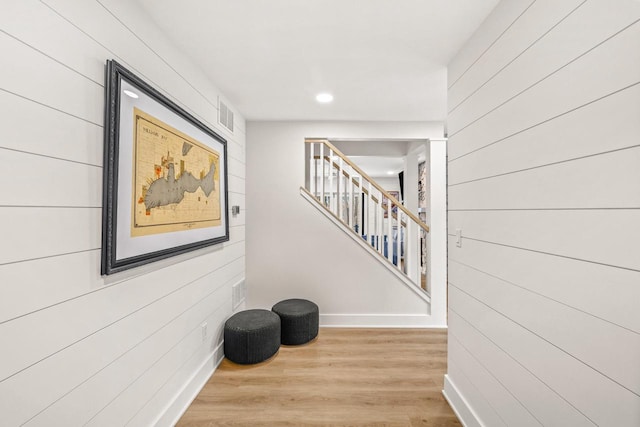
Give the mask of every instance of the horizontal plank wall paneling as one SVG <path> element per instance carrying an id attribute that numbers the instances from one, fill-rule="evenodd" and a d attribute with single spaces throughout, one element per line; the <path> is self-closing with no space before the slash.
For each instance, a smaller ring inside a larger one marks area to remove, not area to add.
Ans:
<path id="1" fill-rule="evenodd" d="M 561 419 L 566 425 L 593 425 L 586 417 L 543 382 L 529 371 L 521 364 L 475 328 L 472 324 L 460 317 L 454 310 L 450 308 L 449 319 L 450 336 L 475 357 L 479 364 L 485 369 L 514 396 L 521 406 L 525 407 L 542 425 L 551 425 Z M 456 364 L 452 361 L 457 359 L 457 348 L 449 349 L 449 364 Z M 450 330 L 455 328 L 455 334 Z M 495 404 L 502 405 L 502 401 Z M 465 368 L 469 369 L 466 363 Z"/>
<path id="2" fill-rule="evenodd" d="M 482 31 L 477 31 L 467 42 L 449 64 L 448 69 L 448 86 L 451 90 L 465 74 L 473 69 L 475 64 L 491 47 L 494 44 L 501 39 L 511 26 L 515 24 L 535 2 L 535 0 L 513 0 L 499 3 L 494 10 L 485 20 Z"/>
<path id="3" fill-rule="evenodd" d="M 559 2 L 552 0 L 536 0 L 518 19 L 517 23 L 509 27 L 506 31 L 476 62 L 473 67 L 452 86 L 449 91 L 449 108 L 448 125 L 454 127 L 454 122 L 459 116 L 461 107 L 470 96 L 475 95 L 475 91 L 479 90 L 495 73 L 511 64 L 522 52 L 523 45 L 529 46 L 545 35 L 558 24 L 558 19 L 562 20 L 585 0 L 571 0 Z"/>
<path id="4" fill-rule="evenodd" d="M 450 111 L 449 126 L 458 129 L 478 118 L 481 111 L 489 111 L 533 85 L 558 71 L 569 63 L 587 54 L 601 43 L 613 36 L 636 19 L 632 15 L 619 14 L 617 8 L 611 8 L 607 2 L 582 0 L 570 2 L 558 2 L 538 0 L 525 16 L 529 16 L 535 8 L 539 16 L 532 16 L 528 23 L 532 27 L 540 27 L 542 21 L 549 20 L 555 21 L 557 17 L 552 8 L 558 9 L 562 8 L 562 14 L 568 13 L 557 22 L 548 22 L 554 25 L 525 50 L 515 57 L 506 55 L 512 61 L 502 67 L 499 61 L 487 58 L 487 69 L 492 71 L 491 77 L 482 76 L 475 80 L 466 76 L 463 81 L 475 90 L 471 92 L 461 91 L 467 94 L 467 98 L 461 101 Z M 589 32 L 579 32 L 585 17 L 600 16 L 603 24 L 593 27 Z M 510 32 L 502 40 L 514 49 L 520 48 L 518 35 Z M 515 25 L 513 30 L 518 29 L 526 33 L 530 32 L 533 28 L 521 28 Z M 545 61 L 536 60 L 542 51 L 545 56 Z M 496 43 L 492 52 L 500 49 Z M 455 88 L 461 90 L 462 83 Z"/>
<path id="5" fill-rule="evenodd" d="M 102 125 L 104 89 L 101 85 L 90 79 L 55 61 L 32 48 L 0 32 L 0 49 L 10 57 L 17 59 L 13 67 L 3 67 L 0 71 L 0 78 L 4 90 L 63 111 L 80 119 L 96 125 Z M 52 80 L 58 84 L 51 84 Z"/>
<path id="6" fill-rule="evenodd" d="M 507 426 L 505 422 L 484 396 L 484 392 L 470 379 L 466 372 L 461 369 L 456 362 L 448 361 L 448 369 L 449 375 L 456 378 L 456 385 L 466 391 L 465 397 L 473 400 L 475 404 L 474 411 L 478 417 L 480 426 Z M 456 353 L 454 349 L 449 348 L 448 351 Z"/>
<path id="7" fill-rule="evenodd" d="M 449 204 L 450 210 L 479 209 L 554 209 L 566 208 L 571 209 L 595 207 L 603 209 L 612 208 L 631 208 L 640 209 L 640 191 L 632 185 L 618 186 L 620 182 L 631 183 L 640 181 L 640 153 L 640 144 L 634 147 L 549 165 L 527 170 L 485 178 L 449 186 L 449 195 L 454 203 Z M 607 173 L 593 173 L 605 169 Z"/>
<path id="8" fill-rule="evenodd" d="M 0 318 L 0 337 L 5 349 L 0 357 L 0 411 L 3 425 L 123 425 L 130 421 L 135 425 L 152 425 L 176 402 L 187 403 L 181 392 L 190 388 L 193 377 L 211 372 L 220 356 L 223 323 L 232 313 L 231 287 L 245 278 L 245 150 L 244 119 L 236 113 L 234 134 L 217 125 L 218 89 L 163 36 L 135 2 L 118 1 L 25 0 L 4 5 L 0 20 L 0 47 L 12 66 L 0 69 L 0 123 L 4 137 L 0 143 L 0 159 L 8 176 L 20 177 L 6 183 L 0 198 Z M 104 66 L 106 59 L 116 59 L 228 140 L 229 204 L 242 207 L 238 216 L 229 215 L 231 241 L 107 277 L 100 276 L 104 84 Z"/>
<path id="9" fill-rule="evenodd" d="M 102 203 L 102 191 L 98 190 L 102 184 L 102 167 L 67 161 L 63 162 L 56 158 L 0 149 L 0 161 L 5 167 L 6 177 L 21 177 L 12 185 L 7 185 L 0 196 L 0 206 L 29 206 L 56 207 L 100 207 Z M 55 180 L 47 179 L 55 175 Z M 36 173 L 23 173 L 28 170 Z M 38 193 L 38 197 L 33 196 Z"/>
<path id="10" fill-rule="evenodd" d="M 628 302 L 640 300 L 640 272 L 617 268 L 613 269 L 608 266 L 534 251 L 469 239 L 465 239 L 462 247 L 457 249 L 455 258 L 451 257 L 449 261 L 483 272 L 489 272 L 493 277 L 533 293 L 550 299 L 562 304 L 634 332 L 640 335 L 640 313 Z M 455 236 L 449 236 L 449 248 L 455 247 Z M 602 295 L 615 295 L 615 298 L 603 298 Z"/>
<path id="11" fill-rule="evenodd" d="M 103 160 L 103 131 L 102 124 L 94 124 L 77 118 L 53 107 L 44 105 L 36 101 L 5 91 L 0 85 L 0 125 L 4 131 L 0 146 L 0 150 L 11 150 L 76 162 L 83 164 L 101 167 Z M 38 126 L 34 126 L 34 118 L 38 119 Z"/>
<path id="12" fill-rule="evenodd" d="M 635 302 L 640 299 L 640 261 L 636 247 L 640 237 L 640 37 L 640 3 L 630 0 L 580 0 L 561 2 L 538 0 L 531 2 L 501 2 L 451 63 L 449 74 L 449 180 L 449 378 L 470 414 L 486 425 L 573 425 L 640 426 L 640 315 Z"/>
<path id="13" fill-rule="evenodd" d="M 477 390 L 482 390 L 483 394 L 488 396 L 492 402 L 501 402 L 501 410 L 499 415 L 504 425 L 533 426 L 539 426 L 540 424 L 522 404 L 485 368 L 481 365 L 473 354 L 454 336 L 450 334 L 449 341 L 448 351 L 453 354 L 452 358 L 461 362 L 460 365 L 453 365 L 459 367 L 464 366 L 464 371 L 462 374 L 474 385 Z M 494 424 L 485 423 L 489 426 Z"/>
<path id="14" fill-rule="evenodd" d="M 451 310 L 460 313 L 484 335 L 544 382 L 595 423 L 599 425 L 635 425 L 638 415 L 637 407 L 640 402 L 640 396 L 616 383 L 604 375 L 573 357 L 480 301 L 461 291 L 454 284 L 450 283 L 449 294 Z"/>
<path id="15" fill-rule="evenodd" d="M 640 272 L 640 259 L 637 254 L 621 243 L 628 239 L 633 242 L 640 240 L 640 209 L 582 209 L 580 210 L 537 210 L 451 211 L 449 215 L 449 224 L 452 230 L 462 229 L 463 240 L 467 238 L 524 249 L 627 269 Z"/>
<path id="16" fill-rule="evenodd" d="M 449 163 L 449 184 L 453 185 L 546 166 L 631 147 L 639 143 L 637 137 L 640 133 L 640 105 L 637 101 L 640 97 L 640 83 L 626 90 L 617 92 L 594 103 L 589 104 L 572 112 L 513 136 L 503 141 L 487 146 L 471 155 L 459 158 Z M 527 151 L 527 156 L 521 156 L 522 151 Z"/>
<path id="17" fill-rule="evenodd" d="M 640 83 L 640 58 L 636 55 L 626 55 L 629 49 L 636 50 L 640 49 L 640 22 L 633 25 L 608 39 L 575 61 L 569 63 L 547 78 L 495 108 L 484 112 L 479 118 L 459 128 L 449 128 L 449 138 L 450 158 L 455 159 L 532 127 L 566 114 L 570 114 L 573 110 Z M 578 82 L 590 81 L 589 86 L 583 86 Z M 544 104 L 545 109 L 538 109 L 534 106 Z M 601 65 L 616 63 L 615 67 Z M 553 97 L 553 102 L 549 102 L 549 97 Z"/>
<path id="18" fill-rule="evenodd" d="M 0 269 L 4 263 L 22 262 L 46 257 L 91 250 L 100 248 L 101 208 L 90 206 L 73 208 L 7 206 L 0 209 L 0 233 L 3 237 L 4 244 L 0 246 Z"/>
<path id="19" fill-rule="evenodd" d="M 557 303 L 553 300 L 536 295 L 474 269 L 461 265 L 451 271 L 450 282 L 454 285 L 461 282 L 458 288 L 483 303 L 490 304 L 496 311 L 559 348 L 629 390 L 640 395 L 640 367 L 635 356 L 640 352 L 640 335 L 636 333 L 609 323 L 588 314 Z M 626 343 L 626 351 L 619 354 L 617 365 L 610 365 L 610 350 L 621 342 Z M 600 343 L 596 348 L 592 342 Z"/>

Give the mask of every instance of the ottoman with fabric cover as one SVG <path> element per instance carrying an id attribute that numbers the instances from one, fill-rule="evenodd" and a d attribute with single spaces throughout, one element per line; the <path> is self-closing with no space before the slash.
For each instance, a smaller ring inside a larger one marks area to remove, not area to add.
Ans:
<path id="1" fill-rule="evenodd" d="M 239 312 L 230 317 L 225 323 L 224 332 L 224 354 L 230 360 L 239 364 L 254 364 L 267 360 L 279 350 L 281 338 L 281 328 L 279 316 L 269 310 L 259 309 L 252 309 Z"/>
<path id="2" fill-rule="evenodd" d="M 271 310 L 280 317 L 281 323 L 281 343 L 285 345 L 298 345 L 307 343 L 317 337 L 319 326 L 319 310 L 317 305 L 310 301 L 302 299 L 289 299 L 276 303 Z"/>

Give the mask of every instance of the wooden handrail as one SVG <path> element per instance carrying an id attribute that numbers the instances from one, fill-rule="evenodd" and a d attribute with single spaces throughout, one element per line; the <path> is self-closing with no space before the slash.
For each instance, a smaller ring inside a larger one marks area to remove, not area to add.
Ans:
<path id="1" fill-rule="evenodd" d="M 320 143 L 324 144 L 328 147 L 339 157 L 357 172 L 360 176 L 366 180 L 391 201 L 420 227 L 427 232 L 429 232 L 429 227 L 405 207 L 397 201 L 398 200 L 380 186 L 363 171 L 349 159 L 340 152 L 335 146 L 325 139 L 306 139 L 305 143 Z"/>

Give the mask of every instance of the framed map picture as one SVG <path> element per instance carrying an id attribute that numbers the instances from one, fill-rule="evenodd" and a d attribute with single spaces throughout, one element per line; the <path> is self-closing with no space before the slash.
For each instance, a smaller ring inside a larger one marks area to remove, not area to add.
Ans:
<path id="1" fill-rule="evenodd" d="M 114 61 L 107 61 L 106 70 L 105 152 L 104 161 L 102 257 L 101 274 L 106 275 L 229 240 L 226 140 L 138 77 Z"/>

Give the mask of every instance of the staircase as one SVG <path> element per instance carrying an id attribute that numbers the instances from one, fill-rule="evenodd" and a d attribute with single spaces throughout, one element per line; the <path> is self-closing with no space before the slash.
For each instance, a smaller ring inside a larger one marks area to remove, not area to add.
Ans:
<path id="1" fill-rule="evenodd" d="M 305 187 L 300 188 L 301 195 L 342 229 L 423 299 L 430 302 L 429 285 L 426 280 L 426 269 L 425 242 L 430 228 L 393 197 L 327 140 L 319 139 L 307 139 L 305 150 L 306 161 L 305 176 Z"/>

